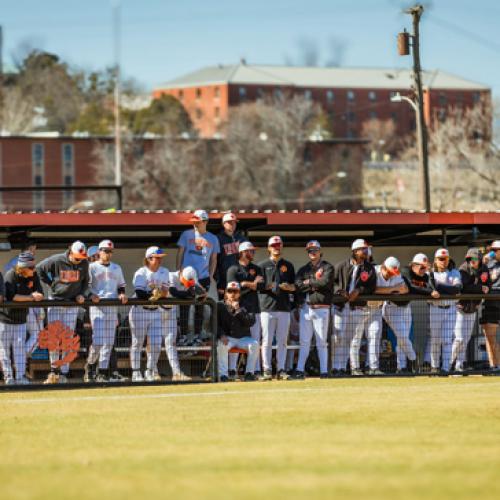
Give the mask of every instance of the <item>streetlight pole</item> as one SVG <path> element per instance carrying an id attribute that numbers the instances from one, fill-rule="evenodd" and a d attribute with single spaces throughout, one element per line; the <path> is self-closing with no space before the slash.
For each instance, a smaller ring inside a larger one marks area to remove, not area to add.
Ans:
<path id="1" fill-rule="evenodd" d="M 411 36 L 412 43 L 411 43 L 413 58 L 413 74 L 416 92 L 416 102 L 409 99 L 403 99 L 410 101 L 416 112 L 416 117 L 417 137 L 419 156 L 419 165 L 421 173 L 421 182 L 422 204 L 424 208 L 428 213 L 431 209 L 430 186 L 428 156 L 428 139 L 427 128 L 424 115 L 424 102 L 421 73 L 419 42 L 419 23 L 424 9 L 422 5 L 417 5 L 404 11 L 412 16 L 413 24 L 413 32 L 410 36 L 407 32 L 399 34 L 400 48 L 400 55 L 409 55 L 409 44 L 406 40 Z"/>

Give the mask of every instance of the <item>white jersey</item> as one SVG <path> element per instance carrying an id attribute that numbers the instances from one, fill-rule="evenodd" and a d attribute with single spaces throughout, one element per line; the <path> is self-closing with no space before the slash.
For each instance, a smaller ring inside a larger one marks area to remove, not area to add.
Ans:
<path id="1" fill-rule="evenodd" d="M 112 261 L 108 266 L 97 261 L 90 264 L 89 269 L 89 286 L 92 293 L 103 299 L 114 299 L 118 298 L 118 289 L 127 287 L 125 281 L 121 267 Z"/>
<path id="2" fill-rule="evenodd" d="M 134 290 L 141 290 L 146 292 L 150 292 L 156 288 L 164 290 L 168 290 L 169 286 L 169 276 L 170 274 L 168 269 L 164 267 L 160 267 L 155 273 L 145 266 L 143 266 L 134 273 L 133 282 Z"/>
<path id="3" fill-rule="evenodd" d="M 396 287 L 404 284 L 404 278 L 400 275 L 392 276 L 387 279 L 384 278 L 381 271 L 381 265 L 376 265 L 375 269 L 377 280 L 376 287 Z"/>
<path id="4" fill-rule="evenodd" d="M 182 283 L 180 280 L 180 271 L 175 271 L 177 272 L 170 272 L 169 275 L 169 287 L 175 288 L 176 289 L 180 291 L 186 291 L 187 289 Z"/>
<path id="5" fill-rule="evenodd" d="M 433 275 L 434 279 L 436 285 L 441 284 L 451 286 L 456 286 L 462 284 L 460 272 L 456 269 L 452 269 L 441 272 L 433 271 Z M 432 302 L 433 305 L 446 306 L 452 305 L 458 301 L 452 300 L 441 300 Z"/>

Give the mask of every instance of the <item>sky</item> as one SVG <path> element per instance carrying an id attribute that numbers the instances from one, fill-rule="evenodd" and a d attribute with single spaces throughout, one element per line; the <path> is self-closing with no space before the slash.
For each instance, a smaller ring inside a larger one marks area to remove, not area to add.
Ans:
<path id="1" fill-rule="evenodd" d="M 411 3 L 404 0 L 189 0 L 18 0 L 14 2 L 3 0 L 0 12 L 0 23 L 3 28 L 3 59 L 6 66 L 11 63 L 16 54 L 22 53 L 21 47 L 31 46 L 55 53 L 78 68 L 97 69 L 114 64 L 112 2 L 121 3 L 121 64 L 123 76 L 137 80 L 147 92 L 162 83 L 205 66 L 237 63 L 242 57 L 250 64 L 284 64 L 288 61 L 301 62 L 301 48 L 306 44 L 317 48 L 321 66 L 331 59 L 331 43 L 343 46 L 341 65 L 349 67 L 411 68 L 411 57 L 397 56 L 396 36 L 404 27 L 411 31 L 411 17 L 401 12 Z M 491 87 L 496 98 L 500 98 L 500 2 L 496 0 L 432 0 L 425 2 L 421 28 L 421 60 L 424 69 L 440 69 Z"/>

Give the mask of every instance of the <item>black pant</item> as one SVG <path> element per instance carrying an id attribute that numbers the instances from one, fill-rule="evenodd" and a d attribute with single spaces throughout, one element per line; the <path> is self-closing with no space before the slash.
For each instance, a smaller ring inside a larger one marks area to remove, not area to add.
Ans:
<path id="1" fill-rule="evenodd" d="M 203 321 L 204 304 L 195 306 L 194 323 L 194 332 L 195 336 L 199 336 L 201 333 Z M 192 306 L 180 306 L 180 329 L 181 335 L 186 335 L 188 332 L 188 323 L 190 308 Z M 204 278 L 199 280 L 199 284 L 208 292 L 210 288 L 210 278 Z"/>

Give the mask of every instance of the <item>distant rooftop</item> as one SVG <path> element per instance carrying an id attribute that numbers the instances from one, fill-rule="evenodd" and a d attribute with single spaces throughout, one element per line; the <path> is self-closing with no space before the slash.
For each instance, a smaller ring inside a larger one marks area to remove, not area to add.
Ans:
<path id="1" fill-rule="evenodd" d="M 199 86 L 214 84 L 284 85 L 299 87 L 326 87 L 398 89 L 409 89 L 412 83 L 412 72 L 408 69 L 382 68 L 341 68 L 253 65 L 241 63 L 236 65 L 220 65 L 203 68 L 160 85 L 158 89 Z M 439 70 L 423 71 L 423 81 L 424 87 L 435 89 L 479 90 L 489 90 L 488 86 Z"/>

